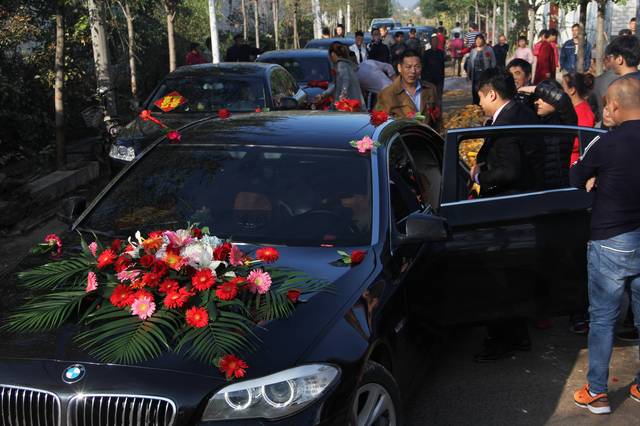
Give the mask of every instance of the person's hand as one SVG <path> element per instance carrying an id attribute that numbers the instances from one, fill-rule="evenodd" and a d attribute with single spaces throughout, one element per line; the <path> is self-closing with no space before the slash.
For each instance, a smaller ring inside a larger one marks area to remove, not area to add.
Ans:
<path id="1" fill-rule="evenodd" d="M 470 178 L 472 182 L 475 182 L 475 177 L 480 171 L 480 166 L 479 168 L 478 164 L 474 164 L 469 173 Z"/>
<path id="2" fill-rule="evenodd" d="M 318 103 L 322 102 L 323 98 L 323 95 L 321 94 L 319 94 L 314 97 L 314 103 Z"/>
<path id="3" fill-rule="evenodd" d="M 591 192 L 596 186 L 596 177 L 590 177 L 592 178 L 588 179 L 585 185 L 585 189 L 587 192 Z"/>
<path id="4" fill-rule="evenodd" d="M 534 85 L 530 86 L 524 86 L 519 89 L 518 88 L 518 92 L 533 94 L 535 91 L 536 86 L 532 86 Z"/>

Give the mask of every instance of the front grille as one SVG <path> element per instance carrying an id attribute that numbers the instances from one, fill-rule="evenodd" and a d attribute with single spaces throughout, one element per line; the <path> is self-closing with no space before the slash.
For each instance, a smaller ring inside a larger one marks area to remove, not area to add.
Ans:
<path id="1" fill-rule="evenodd" d="M 172 401 L 164 398 L 132 395 L 91 394 L 76 396 L 70 401 L 67 412 L 69 426 L 165 426 L 171 426 L 175 420 L 176 408 Z"/>
<path id="2" fill-rule="evenodd" d="M 56 395 L 46 391 L 24 387 L 20 387 L 0 384 L 0 424 L 3 426 L 20 426 L 24 425 L 43 426 L 59 426 L 61 418 L 60 413 L 60 401 Z"/>

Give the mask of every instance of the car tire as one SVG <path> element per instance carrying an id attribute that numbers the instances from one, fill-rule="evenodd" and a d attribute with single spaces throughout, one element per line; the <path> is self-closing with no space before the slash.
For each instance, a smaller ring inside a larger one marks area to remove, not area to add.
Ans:
<path id="1" fill-rule="evenodd" d="M 399 426 L 403 424 L 401 400 L 398 386 L 394 378 L 384 366 L 374 361 L 369 361 L 365 364 L 363 376 L 359 382 L 351 404 L 350 426 Z"/>

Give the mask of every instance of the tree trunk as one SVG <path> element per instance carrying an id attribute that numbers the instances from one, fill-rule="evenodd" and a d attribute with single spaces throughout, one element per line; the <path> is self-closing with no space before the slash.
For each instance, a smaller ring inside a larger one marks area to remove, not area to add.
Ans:
<path id="1" fill-rule="evenodd" d="M 55 56 L 55 75 L 54 98 L 55 124 L 56 148 L 56 165 L 58 169 L 65 169 L 65 144 L 64 121 L 64 103 L 63 105 L 64 92 L 64 8 L 62 0 L 58 0 L 56 4 L 56 33 Z"/>
<path id="2" fill-rule="evenodd" d="M 531 45 L 534 41 L 536 32 L 535 23 L 535 10 L 527 1 L 528 8 L 527 12 L 528 20 L 528 38 L 530 41 Z"/>
<path id="3" fill-rule="evenodd" d="M 496 19 L 497 7 L 496 0 L 493 0 L 492 20 L 492 37 L 494 41 L 494 43 L 497 43 L 498 38 L 496 34 Z"/>
<path id="4" fill-rule="evenodd" d="M 509 32 L 508 24 L 509 22 L 508 16 L 509 12 L 508 7 L 509 9 L 509 4 L 508 0 L 504 0 L 503 5 L 503 31 L 506 36 L 508 36 Z"/>
<path id="5" fill-rule="evenodd" d="M 278 0 L 272 0 L 272 13 L 273 15 L 274 33 L 275 49 L 278 50 L 279 48 L 279 19 Z"/>
<path id="6" fill-rule="evenodd" d="M 481 30 L 480 24 L 479 9 L 478 0 L 475 0 L 475 14 L 474 21 L 479 27 L 480 32 Z"/>
<path id="7" fill-rule="evenodd" d="M 89 19 L 92 45 L 96 74 L 98 92 L 105 96 L 106 102 L 107 116 L 113 116 L 117 115 L 117 110 L 110 72 L 110 62 L 108 52 L 108 47 L 106 33 L 103 23 L 102 16 L 102 3 L 99 3 L 94 0 L 88 0 Z"/>
<path id="8" fill-rule="evenodd" d="M 130 82 L 132 99 L 138 102 L 137 77 L 137 73 L 135 57 L 135 36 L 133 24 L 134 19 L 130 9 L 130 5 L 128 0 L 125 0 L 124 5 L 120 2 L 119 2 L 126 20 L 127 25 L 128 45 L 128 52 L 130 72 Z"/>
<path id="9" fill-rule="evenodd" d="M 489 21 L 490 23 L 489 16 L 489 10 L 488 6 L 485 6 L 485 34 L 486 32 L 488 38 L 489 34 Z M 495 40 L 492 41 L 495 43 Z"/>
<path id="10" fill-rule="evenodd" d="M 165 2 L 166 21 L 167 27 L 168 48 L 169 52 L 169 71 L 171 72 L 175 70 L 176 66 L 176 53 L 175 44 L 174 27 L 174 23 L 175 11 L 172 6 Z"/>
<path id="11" fill-rule="evenodd" d="M 259 17 L 258 0 L 254 0 L 254 14 L 255 34 L 255 44 L 256 48 L 260 48 L 259 31 Z"/>
<path id="12" fill-rule="evenodd" d="M 587 13 L 588 0 L 581 0 L 579 6 L 580 10 L 579 15 L 579 21 L 581 28 L 579 39 L 579 43 L 577 51 L 577 58 L 576 71 L 580 73 L 588 71 L 584 67 L 585 48 L 586 28 L 586 19 Z"/>
<path id="13" fill-rule="evenodd" d="M 219 63 L 220 61 L 219 41 L 218 34 L 216 8 L 216 0 L 209 0 L 209 7 L 210 29 L 211 44 L 212 62 L 215 63 Z"/>
<path id="14" fill-rule="evenodd" d="M 347 34 L 351 32 L 351 5 L 350 0 L 347 0 L 346 7 L 346 20 L 345 24 L 346 26 L 345 30 Z"/>
<path id="15" fill-rule="evenodd" d="M 247 38 L 248 28 L 248 21 L 246 11 L 245 0 L 241 0 L 241 10 L 243 21 L 243 37 L 246 41 Z"/>
<path id="16" fill-rule="evenodd" d="M 295 49 L 299 49 L 300 47 L 297 22 L 298 20 L 298 9 L 299 5 L 298 0 L 294 0 L 293 21 L 293 48 Z"/>
<path id="17" fill-rule="evenodd" d="M 322 24 L 321 17 L 320 0 L 311 0 L 312 8 L 312 13 L 314 21 L 314 38 L 321 38 L 322 34 Z"/>
<path id="18" fill-rule="evenodd" d="M 604 28 L 606 7 L 606 0 L 598 0 L 597 22 L 596 33 L 597 33 L 596 50 L 596 75 L 600 75 L 603 71 L 603 60 L 605 40 Z"/>

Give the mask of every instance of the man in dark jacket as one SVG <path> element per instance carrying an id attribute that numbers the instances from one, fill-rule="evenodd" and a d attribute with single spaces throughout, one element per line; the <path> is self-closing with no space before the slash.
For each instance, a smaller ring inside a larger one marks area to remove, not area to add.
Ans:
<path id="1" fill-rule="evenodd" d="M 406 45 L 404 41 L 404 33 L 400 31 L 395 33 L 395 40 L 394 44 L 390 48 L 391 62 L 395 69 L 406 49 Z M 419 52 L 415 52 L 418 54 L 419 56 Z"/>
<path id="2" fill-rule="evenodd" d="M 257 56 L 261 53 L 261 50 L 256 48 L 251 47 L 245 43 L 243 35 L 237 34 L 234 38 L 234 45 L 228 48 L 225 57 L 225 62 L 247 62 L 254 61 Z"/>
<path id="3" fill-rule="evenodd" d="M 492 46 L 493 51 L 496 58 L 496 66 L 504 68 L 506 64 L 506 60 L 508 53 L 509 49 L 509 45 L 505 36 L 506 35 L 500 35 L 497 43 Z"/>
<path id="4" fill-rule="evenodd" d="M 422 80 L 432 83 L 436 86 L 440 104 L 442 103 L 442 99 L 445 74 L 445 56 L 444 51 L 435 48 L 433 43 L 437 42 L 437 37 L 434 33 L 431 40 L 432 40 L 431 48 L 427 49 L 422 55 Z"/>
<path id="5" fill-rule="evenodd" d="M 381 62 L 390 63 L 390 52 L 388 47 L 382 42 L 380 30 L 378 29 L 373 29 L 371 33 L 372 37 L 372 41 L 367 47 L 368 53 L 367 58 L 374 60 Z"/>

